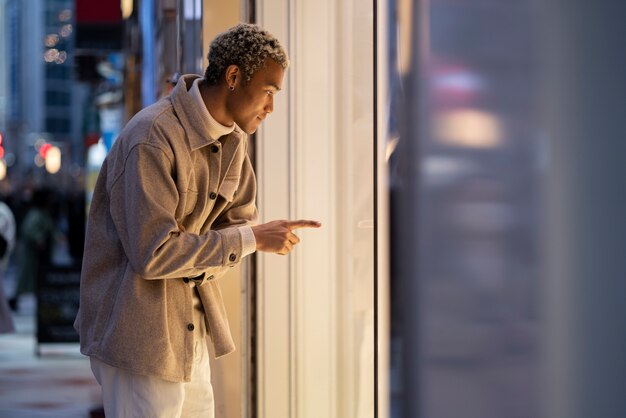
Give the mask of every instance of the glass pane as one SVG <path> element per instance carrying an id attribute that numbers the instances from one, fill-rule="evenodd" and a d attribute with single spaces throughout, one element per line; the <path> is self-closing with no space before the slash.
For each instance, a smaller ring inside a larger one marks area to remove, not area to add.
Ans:
<path id="1" fill-rule="evenodd" d="M 420 54 L 419 67 L 414 64 L 408 76 L 417 90 L 403 110 L 407 128 L 400 139 L 394 207 L 397 217 L 392 220 L 392 230 L 400 240 L 400 255 L 392 261 L 401 280 L 393 301 L 401 306 L 394 317 L 395 371 L 400 374 L 412 357 L 418 367 L 409 369 L 415 376 L 398 377 L 396 416 L 407 416 L 418 410 L 421 417 L 502 418 L 538 416 L 539 356 L 539 244 L 543 139 L 540 133 L 536 103 L 538 90 L 535 68 L 537 14 L 532 0 L 513 2 L 432 0 L 414 25 L 424 46 L 412 45 L 407 51 Z M 415 346 L 406 335 L 417 335 Z M 406 288 L 415 290 L 406 298 Z M 399 2 L 416 6 L 417 1 Z M 413 213 L 402 212 L 408 206 Z"/>
<path id="2" fill-rule="evenodd" d="M 342 79 L 346 84 L 341 87 L 347 94 L 340 99 L 339 118 L 344 122 L 339 137 L 344 139 L 338 148 L 344 157 L 337 163 L 341 178 L 341 215 L 344 223 L 342 241 L 339 246 L 345 253 L 340 259 L 340 271 L 339 296 L 341 326 L 339 334 L 339 351 L 341 358 L 339 375 L 342 382 L 338 385 L 340 393 L 340 409 L 338 417 L 374 418 L 374 326 L 375 322 L 374 303 L 374 182 L 373 63 L 373 6 L 367 7 L 362 2 L 354 1 L 345 7 L 341 27 L 344 44 L 341 50 Z"/>

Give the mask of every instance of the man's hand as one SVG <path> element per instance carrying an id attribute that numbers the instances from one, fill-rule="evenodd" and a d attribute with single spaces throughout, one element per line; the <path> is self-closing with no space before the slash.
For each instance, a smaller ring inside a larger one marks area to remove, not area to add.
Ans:
<path id="1" fill-rule="evenodd" d="M 255 237 L 258 251 L 262 251 L 284 255 L 288 254 L 300 240 L 292 231 L 299 228 L 318 228 L 322 225 L 319 222 L 310 220 L 298 220 L 294 221 L 284 220 L 278 220 L 251 227 Z"/>

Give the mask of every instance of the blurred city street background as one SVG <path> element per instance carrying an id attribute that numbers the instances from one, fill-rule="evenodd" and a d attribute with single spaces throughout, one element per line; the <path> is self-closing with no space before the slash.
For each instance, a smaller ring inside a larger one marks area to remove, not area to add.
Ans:
<path id="1" fill-rule="evenodd" d="M 260 220 L 293 217 L 317 219 L 324 225 L 290 258 L 259 254 L 220 282 L 238 351 L 212 367 L 219 418 L 374 418 L 441 418 L 624 418 L 626 414 L 626 333 L 625 192 L 626 3 L 612 0 L 503 1 L 499 0 L 0 0 L 0 203 L 0 276 L 6 311 L 0 334 L 0 418 L 85 417 L 99 405 L 99 391 L 72 325 L 78 306 L 78 289 L 86 216 L 99 168 L 127 119 L 168 94 L 179 73 L 203 73 L 208 45 L 215 35 L 240 21 L 258 22 L 284 41 L 293 61 L 271 119 L 249 141 L 258 181 Z"/>
<path id="2" fill-rule="evenodd" d="M 27 295 L 21 300 L 19 312 L 12 315 L 17 332 L 8 334 L 0 334 L 0 418 L 82 418 L 89 417 L 89 412 L 100 405 L 100 389 L 91 372 L 88 359 L 79 353 L 78 345 L 74 343 L 38 345 L 36 338 L 35 321 L 36 309 L 34 295 Z M 4 284 L 8 294 L 12 294 L 15 284 L 15 270 L 6 275 Z"/>

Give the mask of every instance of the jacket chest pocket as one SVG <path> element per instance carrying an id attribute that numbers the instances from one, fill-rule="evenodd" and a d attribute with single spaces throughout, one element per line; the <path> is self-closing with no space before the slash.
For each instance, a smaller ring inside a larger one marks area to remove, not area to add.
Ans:
<path id="1" fill-rule="evenodd" d="M 190 189 L 189 188 L 186 192 L 182 193 L 181 197 L 181 201 L 184 205 L 183 210 L 183 216 L 186 216 L 192 213 L 197 203 L 198 197 L 198 192 Z"/>
<path id="2" fill-rule="evenodd" d="M 226 201 L 230 202 L 235 198 L 236 194 L 240 181 L 240 176 L 229 176 L 224 179 L 218 193 L 218 194 L 222 196 Z"/>

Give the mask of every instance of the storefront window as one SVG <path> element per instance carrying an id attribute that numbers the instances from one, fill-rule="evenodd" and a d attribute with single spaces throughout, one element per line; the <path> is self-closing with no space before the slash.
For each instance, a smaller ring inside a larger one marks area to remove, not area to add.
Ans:
<path id="1" fill-rule="evenodd" d="M 405 94 L 396 110 L 401 112 L 399 144 L 392 159 L 392 243 L 394 301 L 393 335 L 394 416 L 489 418 L 537 416 L 539 403 L 540 296 L 539 281 L 540 267 L 541 193 L 545 148 L 538 121 L 536 63 L 536 25 L 538 18 L 533 1 L 502 4 L 496 1 L 450 1 L 412 2 L 407 0 L 396 3 L 395 23 L 404 21 L 400 11 L 413 9 L 415 19 L 409 28 L 410 46 L 400 44 L 398 59 L 411 53 L 409 72 L 395 75 L 405 88 L 394 90 L 397 95 Z"/>

